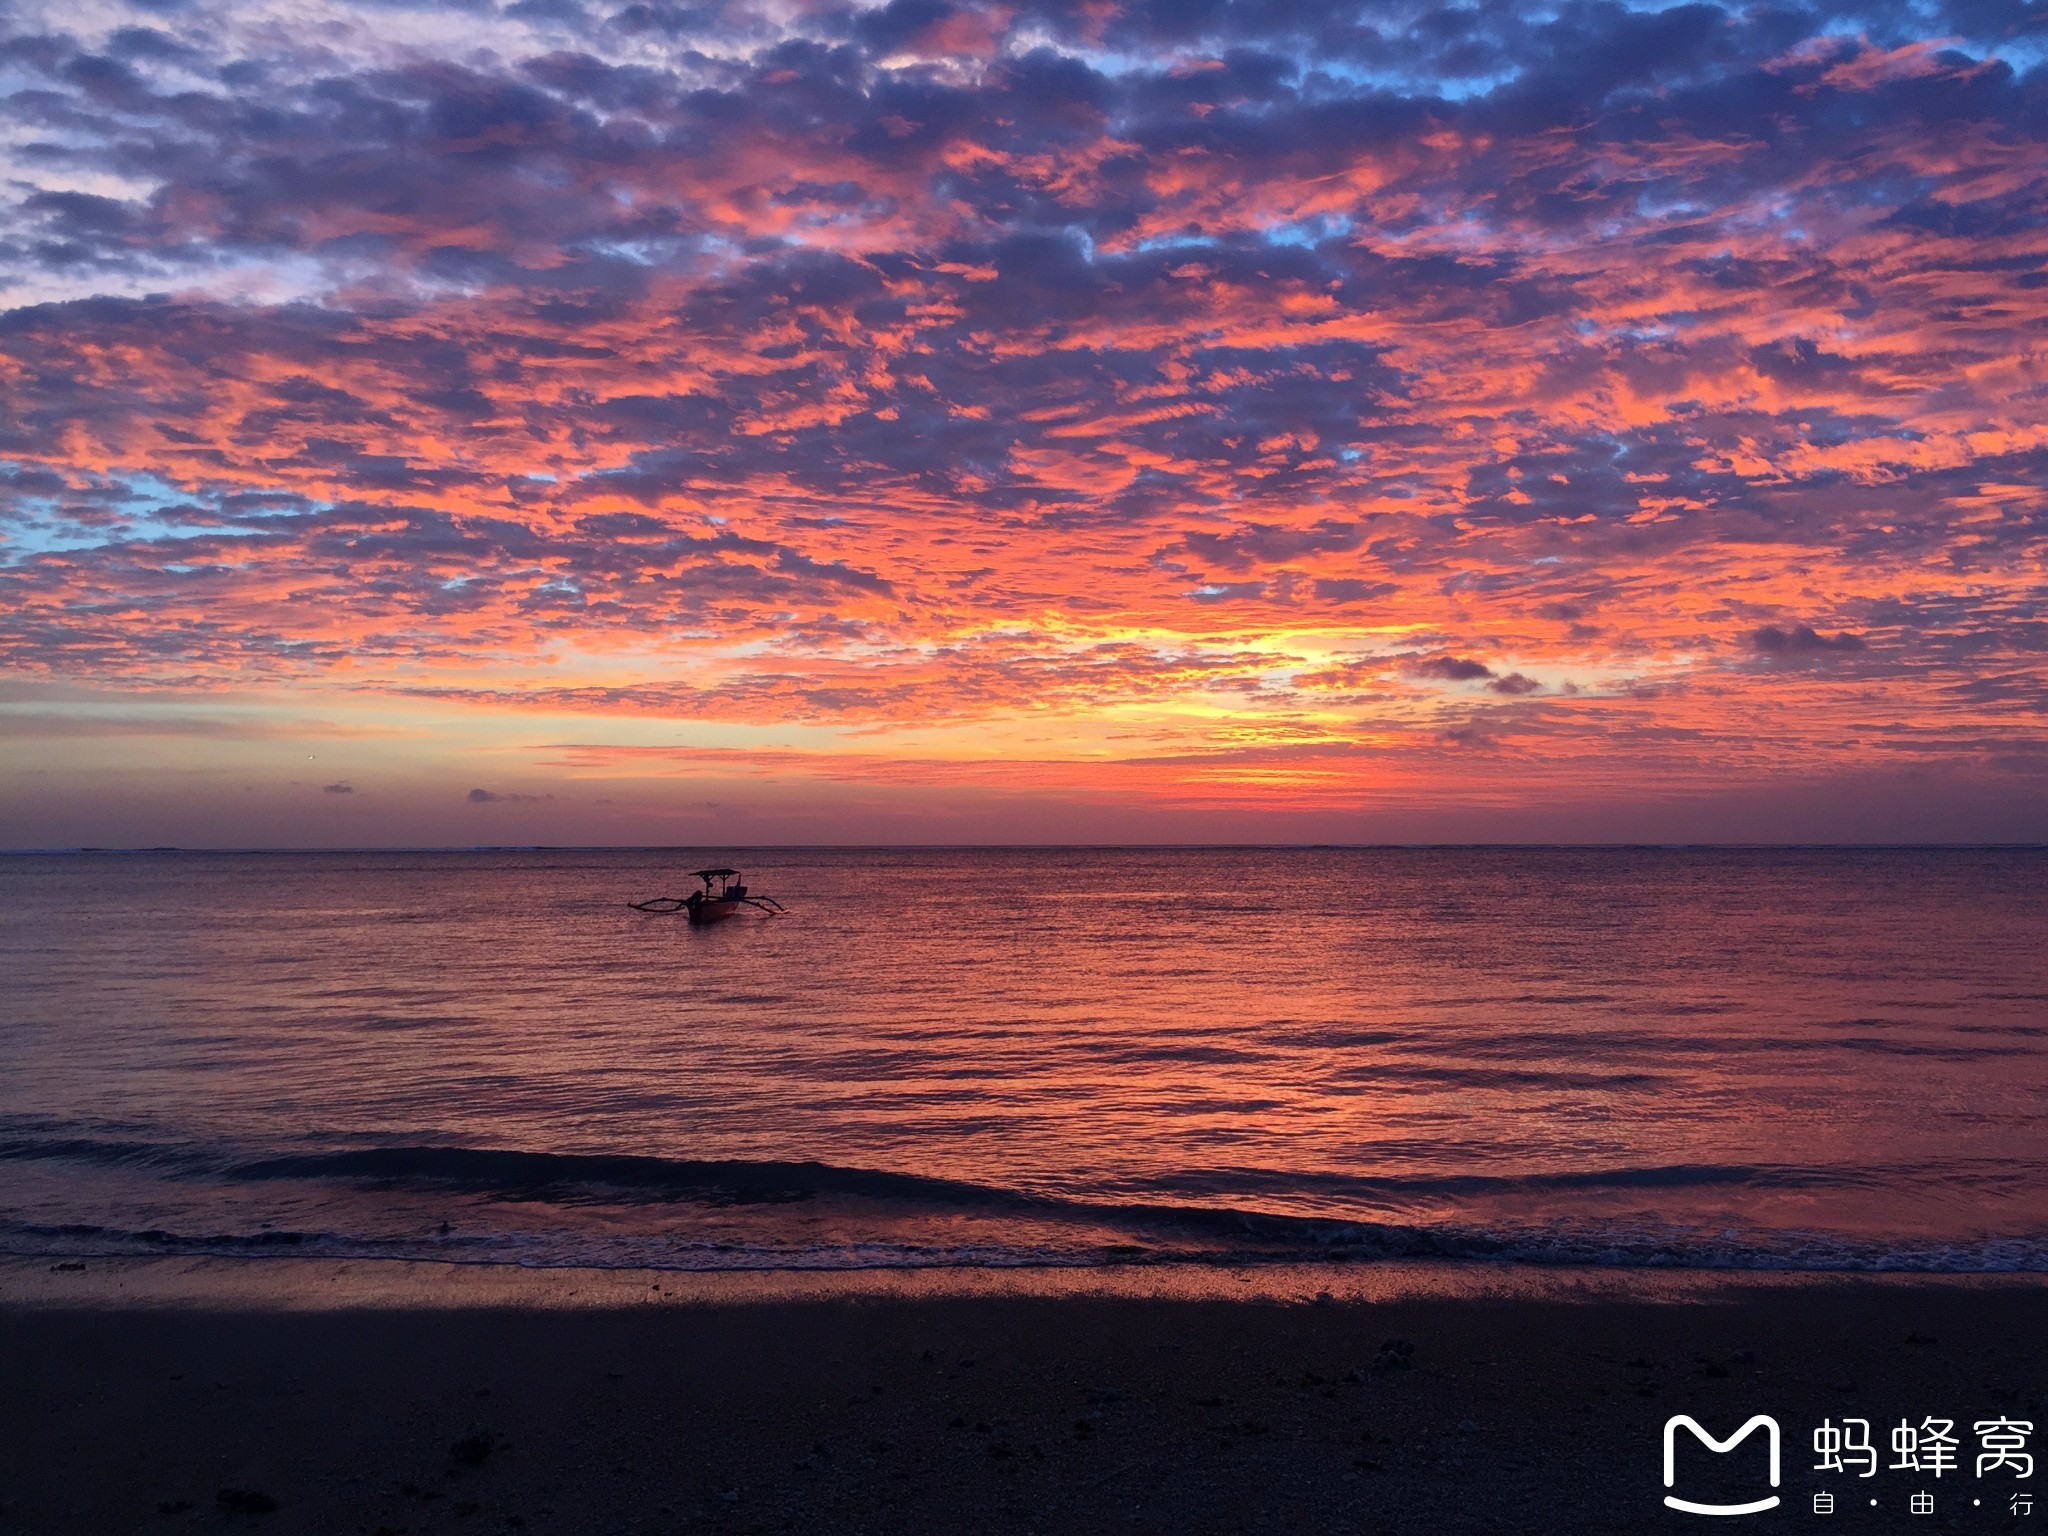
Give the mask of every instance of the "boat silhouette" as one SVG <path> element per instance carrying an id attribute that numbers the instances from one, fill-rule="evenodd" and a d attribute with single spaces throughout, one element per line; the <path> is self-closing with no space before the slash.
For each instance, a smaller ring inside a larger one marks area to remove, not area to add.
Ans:
<path id="1" fill-rule="evenodd" d="M 728 867 L 695 871 L 692 876 L 702 882 L 703 888 L 684 897 L 657 897 L 646 901 L 627 903 L 636 910 L 663 915 L 683 913 L 693 925 L 718 921 L 735 915 L 742 906 L 752 907 L 771 916 L 781 914 L 786 910 L 771 897 L 750 895 L 740 871 Z"/>

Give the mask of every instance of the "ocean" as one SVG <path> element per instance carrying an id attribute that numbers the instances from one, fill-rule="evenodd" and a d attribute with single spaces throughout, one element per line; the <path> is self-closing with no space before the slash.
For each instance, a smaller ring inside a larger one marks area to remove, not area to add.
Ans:
<path id="1" fill-rule="evenodd" d="M 1433 1260 L 1756 1269 L 1989 1271 L 2048 1270 L 2048 850 L 1388 849 L 772 850 L 85 854 L 0 857 L 0 1251 L 40 1255 L 296 1255 L 697 1270 Z M 698 928 L 627 904 L 687 890 L 702 864 L 732 864 L 789 910 Z"/>

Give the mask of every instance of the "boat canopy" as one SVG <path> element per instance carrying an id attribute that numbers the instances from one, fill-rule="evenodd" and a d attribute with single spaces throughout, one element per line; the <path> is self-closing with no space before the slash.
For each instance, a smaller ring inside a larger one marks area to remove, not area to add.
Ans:
<path id="1" fill-rule="evenodd" d="M 740 871 L 727 868 L 718 868 L 694 872 L 694 878 L 707 879 L 714 877 L 730 877 L 738 875 Z"/>

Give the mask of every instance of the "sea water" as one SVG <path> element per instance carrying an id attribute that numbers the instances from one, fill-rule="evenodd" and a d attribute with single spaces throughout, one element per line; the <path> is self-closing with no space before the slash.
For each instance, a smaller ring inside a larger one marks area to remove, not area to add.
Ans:
<path id="1" fill-rule="evenodd" d="M 49 1255 L 290 1254 L 694 1269 L 1446 1259 L 1749 1268 L 1991 1270 L 2048 1269 L 2048 852 L 2036 850 L 1499 849 L 755 850 L 19 855 L 0 858 L 0 1251 Z M 627 904 L 691 888 L 690 869 L 730 863 L 789 909 L 699 928 Z"/>

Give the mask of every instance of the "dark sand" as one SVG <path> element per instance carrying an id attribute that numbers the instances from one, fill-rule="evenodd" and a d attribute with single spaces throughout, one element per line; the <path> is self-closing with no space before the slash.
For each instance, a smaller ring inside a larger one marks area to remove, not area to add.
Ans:
<path id="1" fill-rule="evenodd" d="M 245 1532 L 1336 1532 L 1741 1530 L 1768 1524 L 1818 1530 L 2029 1531 L 2008 1505 L 2015 1482 L 1972 1476 L 1970 1422 L 1999 1413 L 2041 1422 L 2048 1285 L 1834 1280 L 1802 1283 L 1458 1271 L 1346 1281 L 1318 1304 L 1307 1277 L 945 1277 L 879 1282 L 718 1283 L 685 1276 L 459 1275 L 428 1266 L 92 1262 L 82 1271 L 0 1261 L 0 1533 Z M 1663 1511 L 1659 1431 L 1678 1411 L 1725 1435 L 1753 1412 L 1772 1412 L 1785 1425 L 1783 1508 L 1753 1521 L 1715 1521 Z M 1889 1424 L 1930 1415 L 1958 1419 L 1967 1464 L 1938 1483 L 1887 1470 L 1868 1482 L 1811 1473 L 1813 1426 L 1847 1413 Z M 1937 1514 L 1909 1517 L 1908 1494 L 1938 1487 Z M 1831 1520 L 1811 1513 L 1820 1486 L 1845 1496 Z"/>

